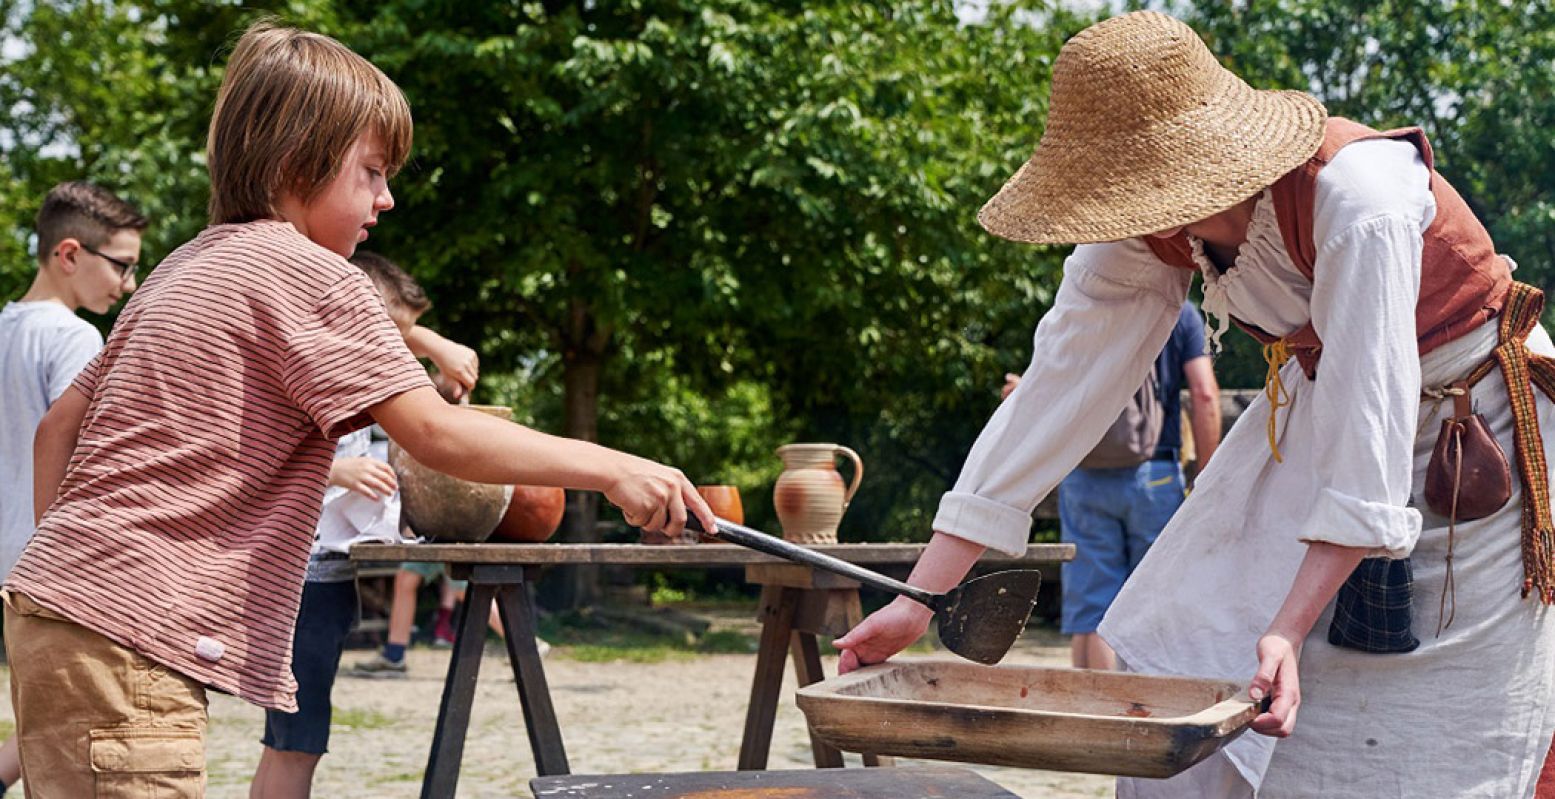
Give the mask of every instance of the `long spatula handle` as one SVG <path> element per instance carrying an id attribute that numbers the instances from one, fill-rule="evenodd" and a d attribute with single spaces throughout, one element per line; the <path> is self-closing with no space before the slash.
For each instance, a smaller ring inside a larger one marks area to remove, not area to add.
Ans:
<path id="1" fill-rule="evenodd" d="M 723 519 L 717 519 L 717 531 L 708 534 L 718 539 L 759 551 L 781 558 L 811 566 L 855 580 L 878 589 L 907 597 L 936 610 L 935 599 L 940 596 L 851 563 Z M 705 532 L 696 516 L 689 516 L 686 527 L 697 532 Z"/>

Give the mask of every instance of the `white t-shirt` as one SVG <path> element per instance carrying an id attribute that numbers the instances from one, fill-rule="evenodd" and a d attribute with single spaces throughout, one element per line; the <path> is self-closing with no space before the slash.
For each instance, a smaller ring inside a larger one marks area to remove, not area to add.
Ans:
<path id="1" fill-rule="evenodd" d="M 62 305 L 53 301 L 9 302 L 0 311 L 0 579 L 9 573 L 34 532 L 33 483 L 33 439 L 38 424 L 52 403 L 68 388 L 79 371 L 103 348 L 103 338 L 96 328 Z"/>
<path id="2" fill-rule="evenodd" d="M 396 492 L 381 500 L 375 500 L 341 487 L 332 485 L 325 492 L 314 548 L 315 553 L 330 552 L 347 553 L 353 544 L 362 542 L 393 543 L 399 541 L 400 495 Z M 377 448 L 371 438 L 371 428 L 365 428 L 342 437 L 337 445 L 336 459 L 351 457 L 372 457 L 387 461 L 386 447 Z"/>

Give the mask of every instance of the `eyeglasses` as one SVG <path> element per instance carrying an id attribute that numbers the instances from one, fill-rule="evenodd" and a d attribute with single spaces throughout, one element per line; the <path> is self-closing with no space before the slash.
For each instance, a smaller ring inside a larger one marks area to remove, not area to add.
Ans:
<path id="1" fill-rule="evenodd" d="M 121 283 L 134 277 L 138 270 L 138 264 L 133 261 L 126 261 L 106 254 L 92 247 L 81 244 L 82 249 L 112 264 L 119 271 Z"/>

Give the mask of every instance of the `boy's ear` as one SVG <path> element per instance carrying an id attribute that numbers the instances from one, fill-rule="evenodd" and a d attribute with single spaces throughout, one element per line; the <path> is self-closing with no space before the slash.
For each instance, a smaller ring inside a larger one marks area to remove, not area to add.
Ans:
<path id="1" fill-rule="evenodd" d="M 77 256 L 81 249 L 80 241 L 72 237 L 67 237 L 60 240 L 55 246 L 53 251 L 50 255 L 50 260 L 57 264 L 62 273 L 68 276 L 73 275 L 77 268 Z"/>

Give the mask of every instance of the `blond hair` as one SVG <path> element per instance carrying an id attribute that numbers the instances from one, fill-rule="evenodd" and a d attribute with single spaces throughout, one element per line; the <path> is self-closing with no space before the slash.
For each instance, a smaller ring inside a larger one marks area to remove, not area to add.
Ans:
<path id="1" fill-rule="evenodd" d="M 251 221 L 273 216 L 278 195 L 285 192 L 310 201 L 336 176 L 348 150 L 359 137 L 370 131 L 380 135 L 391 175 L 398 170 L 408 156 L 413 131 L 409 106 L 400 90 L 382 71 L 332 38 L 262 21 L 250 27 L 238 41 L 220 88 L 208 136 L 207 157 L 212 186 L 208 211 L 211 224 Z"/>

